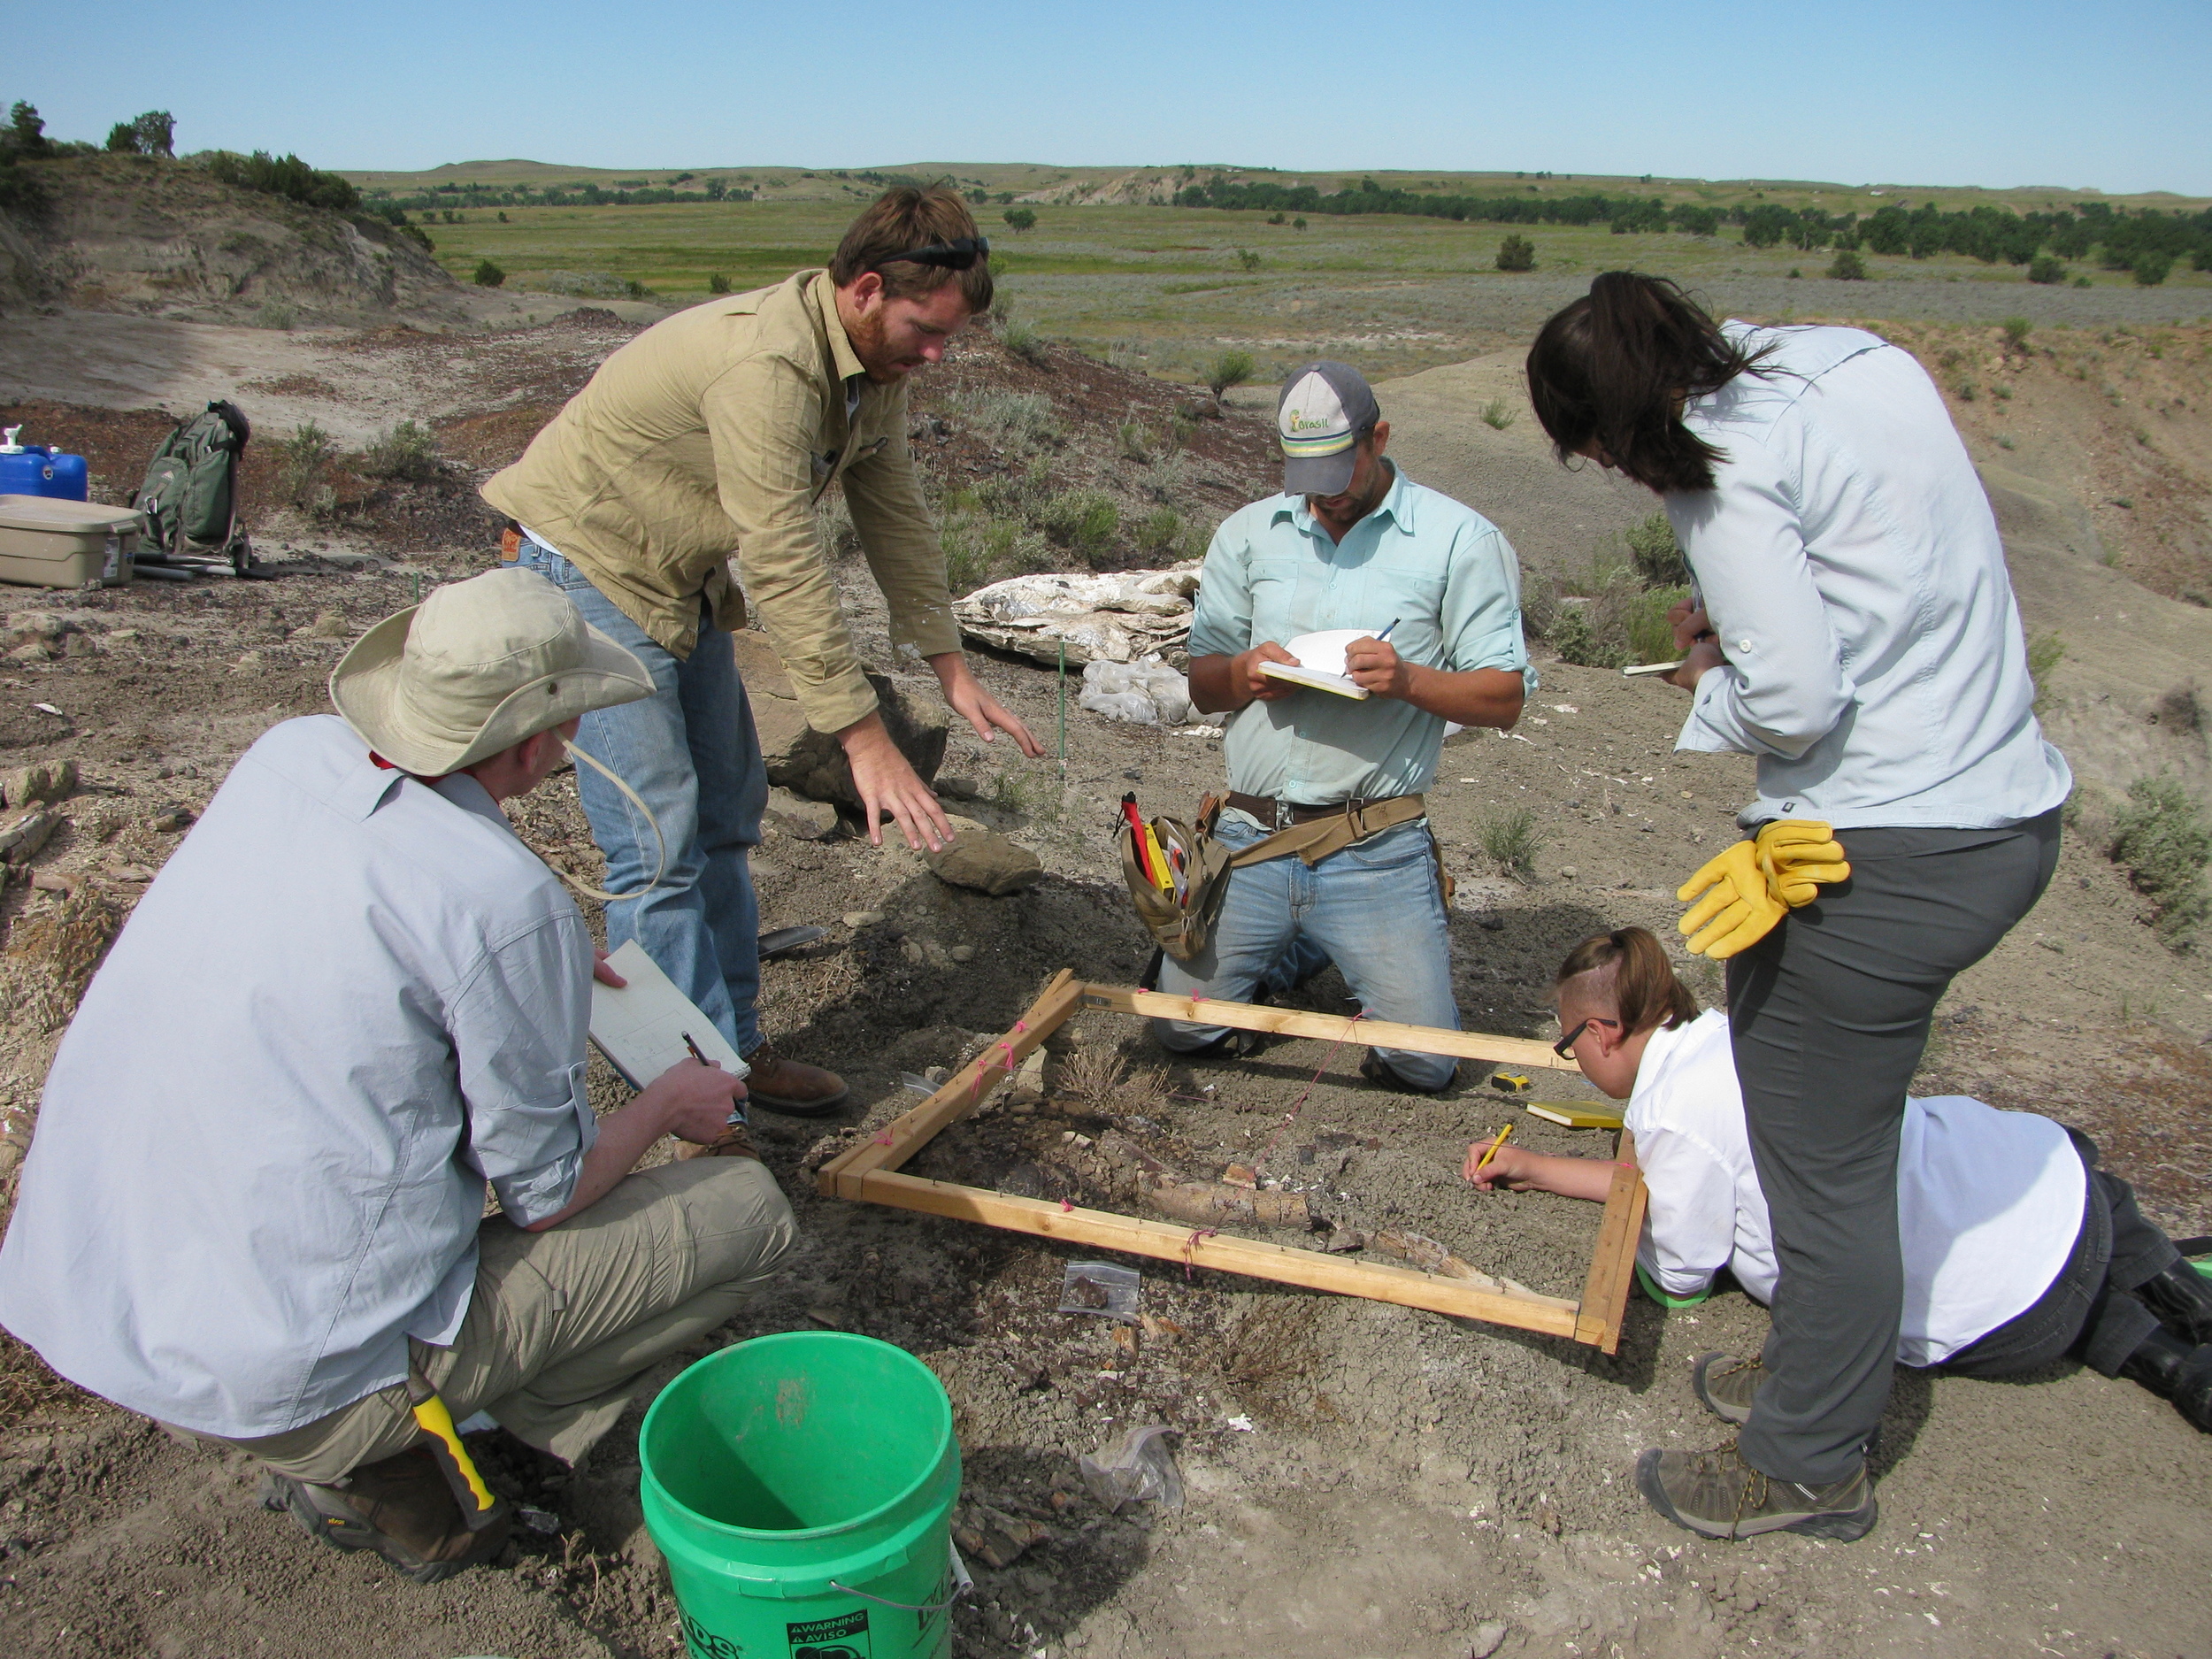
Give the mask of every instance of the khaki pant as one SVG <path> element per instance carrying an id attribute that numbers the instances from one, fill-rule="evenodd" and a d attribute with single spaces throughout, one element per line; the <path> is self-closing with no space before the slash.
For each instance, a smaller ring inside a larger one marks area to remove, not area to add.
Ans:
<path id="1" fill-rule="evenodd" d="M 631 1404 L 644 1373 L 660 1359 L 726 1323 L 778 1267 L 795 1240 L 792 1210 L 772 1176 L 758 1161 L 734 1157 L 683 1160 L 635 1172 L 572 1221 L 536 1234 L 492 1217 L 480 1229 L 480 1260 L 472 1302 L 456 1341 L 446 1348 L 411 1343 L 412 1363 L 444 1398 L 457 1422 L 483 1409 L 525 1442 L 573 1463 Z M 365 1397 L 319 1421 L 274 1436 L 227 1440 L 280 1473 L 319 1484 L 405 1450 L 419 1435 L 402 1383 Z"/>

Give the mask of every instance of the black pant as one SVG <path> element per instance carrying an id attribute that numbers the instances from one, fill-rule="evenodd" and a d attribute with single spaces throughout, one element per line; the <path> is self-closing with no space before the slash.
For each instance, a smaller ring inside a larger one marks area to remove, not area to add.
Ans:
<path id="1" fill-rule="evenodd" d="M 2039 1299 L 2022 1313 L 1954 1353 L 1939 1368 L 1948 1372 L 1980 1378 L 2001 1378 L 2033 1371 L 2071 1353 L 2107 1377 L 2117 1375 L 2120 1367 L 2160 1323 L 2146 1305 L 2127 1294 L 2179 1260 L 2178 1252 L 2164 1233 L 2140 1215 L 2128 1183 L 2098 1168 L 2098 1149 L 2087 1136 L 2068 1130 L 2087 1172 L 2083 1220 L 2068 1262 Z"/>
<path id="2" fill-rule="evenodd" d="M 1744 1458 L 1768 1476 L 1816 1486 L 1845 1479 L 1857 1467 L 1889 1394 L 1904 1295 L 1897 1202 L 1898 1141 L 1907 1088 L 1923 1054 L 1933 1010 L 1954 977 L 1985 956 L 2039 898 L 2057 860 L 2059 826 L 2056 810 L 2014 828 L 1980 831 L 1884 827 L 1839 832 L 1853 873 L 1729 963 L 1730 1020 L 1754 1156 L 1770 1211 L 1779 1271 L 1763 1358 L 1766 1375 L 1740 1441 Z"/>

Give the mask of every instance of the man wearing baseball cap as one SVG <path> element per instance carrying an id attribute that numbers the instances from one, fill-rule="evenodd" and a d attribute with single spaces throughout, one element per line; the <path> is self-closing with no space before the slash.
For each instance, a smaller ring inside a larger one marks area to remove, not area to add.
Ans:
<path id="1" fill-rule="evenodd" d="M 587 1098 L 585 1045 L 595 952 L 582 917 L 552 873 L 516 835 L 498 806 L 548 777 L 585 712 L 647 697 L 653 680 L 634 657 L 537 575 L 507 571 L 439 589 L 370 630 L 333 675 L 338 713 L 284 721 L 253 744 L 138 906 L 90 985 L 53 1062 L 0 1265 L 0 1323 L 35 1348 L 60 1375 L 173 1427 L 238 1446 L 263 1460 L 265 1502 L 342 1548 L 371 1549 L 423 1583 L 488 1558 L 505 1542 L 509 1511 L 479 1477 L 457 1427 L 479 1412 L 538 1449 L 573 1463 L 614 1423 L 661 1357 L 724 1324 L 789 1249 L 792 1213 L 772 1176 L 752 1156 L 702 1157 L 630 1173 L 640 1156 L 668 1133 L 727 1154 L 750 1150 L 728 1127 L 743 1087 L 733 1074 L 686 1060 L 598 1120 Z M 488 1182 L 502 1213 L 483 1218 Z"/>
<path id="2" fill-rule="evenodd" d="M 1299 982 L 1333 959 L 1367 1012 L 1379 1018 L 1457 1030 L 1441 867 L 1421 796 L 1434 777 L 1446 723 L 1510 728 L 1533 681 L 1521 634 L 1517 557 L 1499 531 L 1473 510 L 1406 478 L 1386 456 L 1390 430 L 1363 376 L 1347 365 L 1322 360 L 1293 372 L 1278 399 L 1285 492 L 1240 509 L 1217 531 L 1204 564 L 1189 648 L 1192 700 L 1200 710 L 1227 713 L 1228 795 L 1217 832 L 1234 853 L 1282 833 L 1281 853 L 1236 868 L 1206 948 L 1187 962 L 1163 961 L 1160 990 L 1234 1000 Z M 1266 675 L 1262 664 L 1298 663 L 1289 645 L 1304 635 L 1359 630 L 1341 657 L 1341 674 L 1367 694 L 1364 699 Z M 1445 1056 L 1376 1048 L 1362 1069 L 1385 1087 L 1432 1093 L 1450 1084 L 1456 1065 Z M 1189 1053 L 1228 1041 L 1221 1028 L 1158 1019 L 1153 1030 L 1166 1048 Z"/>

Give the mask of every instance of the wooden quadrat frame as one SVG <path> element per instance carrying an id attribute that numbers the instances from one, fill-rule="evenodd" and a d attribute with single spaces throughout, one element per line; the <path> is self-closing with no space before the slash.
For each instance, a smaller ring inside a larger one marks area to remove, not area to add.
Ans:
<path id="1" fill-rule="evenodd" d="M 1176 995 L 1085 982 L 1064 969 L 1010 1029 L 926 1100 L 822 1167 L 817 1180 L 824 1195 L 896 1207 L 1069 1242 L 1532 1330 L 1617 1352 L 1647 1198 L 1629 1133 L 1621 1131 L 1594 1250 L 1579 1300 L 1544 1295 L 1498 1279 L 1470 1280 L 1152 1220 L 907 1175 L 900 1168 L 943 1129 L 976 1111 L 1029 1053 L 1077 1012 L 1095 1010 L 1325 1040 L 1344 1041 L 1519 1066 L 1573 1069 L 1540 1041 Z"/>

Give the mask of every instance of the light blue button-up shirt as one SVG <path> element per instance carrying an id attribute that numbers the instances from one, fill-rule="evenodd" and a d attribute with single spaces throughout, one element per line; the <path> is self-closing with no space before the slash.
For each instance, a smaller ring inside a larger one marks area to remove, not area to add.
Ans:
<path id="1" fill-rule="evenodd" d="M 2072 787 L 2068 764 L 2039 731 L 2018 613 L 1993 510 L 1935 386 L 1910 355 L 1863 331 L 1835 327 L 1763 329 L 1730 321 L 1725 330 L 1750 347 L 1775 346 L 1764 367 L 1688 404 L 1684 425 L 1724 451 L 1713 491 L 1670 494 L 1665 503 L 1728 662 L 1701 677 L 1678 748 L 1757 756 L 1758 798 L 1740 815 L 1745 827 L 1786 816 L 1824 820 L 1834 826 L 1991 828 L 2018 823 L 2061 804 Z"/>
<path id="2" fill-rule="evenodd" d="M 1204 562 L 1188 649 L 1192 656 L 1235 655 L 1269 640 L 1283 645 L 1306 633 L 1358 627 L 1378 634 L 1395 621 L 1389 642 L 1407 662 L 1456 672 L 1491 668 L 1519 672 L 1533 690 L 1521 626 L 1517 557 L 1501 532 L 1479 513 L 1397 472 L 1382 503 L 1335 542 L 1298 495 L 1276 495 L 1241 508 L 1219 526 Z M 1434 779 L 1445 721 L 1398 698 L 1355 700 L 1306 687 L 1276 702 L 1254 702 L 1230 718 L 1225 741 L 1229 786 L 1233 790 L 1312 806 L 1424 792 Z"/>
<path id="3" fill-rule="evenodd" d="M 309 1424 L 406 1376 L 408 1338 L 444 1345 L 457 1335 L 471 1299 L 486 1179 L 518 1225 L 565 1208 L 596 1129 L 583 1083 L 592 944 L 577 908 L 472 777 L 427 783 L 378 767 L 345 723 L 326 715 L 281 723 L 252 745 L 145 895 L 92 984 L 55 1057 L 0 1264 L 0 1321 L 72 1381 L 132 1409 L 207 1434 L 254 1439 Z"/>

